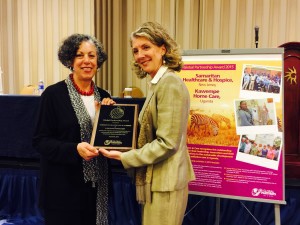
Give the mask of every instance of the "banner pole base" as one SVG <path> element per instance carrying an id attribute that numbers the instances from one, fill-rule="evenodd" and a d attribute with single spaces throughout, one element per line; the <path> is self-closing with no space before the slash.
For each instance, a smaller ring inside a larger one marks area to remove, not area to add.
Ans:
<path id="1" fill-rule="evenodd" d="M 280 205 L 278 204 L 274 204 L 275 218 L 275 225 L 281 225 L 280 216 Z"/>
<path id="2" fill-rule="evenodd" d="M 216 214 L 215 221 L 215 225 L 219 225 L 220 221 L 220 199 L 218 196 L 216 199 Z"/>

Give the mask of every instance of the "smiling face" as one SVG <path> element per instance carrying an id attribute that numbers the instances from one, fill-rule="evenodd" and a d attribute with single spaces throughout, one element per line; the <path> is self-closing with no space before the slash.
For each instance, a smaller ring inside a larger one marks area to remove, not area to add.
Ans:
<path id="1" fill-rule="evenodd" d="M 97 70 L 97 54 L 95 45 L 91 42 L 89 41 L 86 41 L 82 42 L 78 49 L 72 66 L 73 66 L 73 70 L 74 78 L 76 77 L 77 79 L 85 81 L 90 81 L 93 77 L 95 74 Z"/>
<path id="2" fill-rule="evenodd" d="M 156 45 L 151 42 L 145 37 L 135 37 L 133 38 L 132 39 L 132 50 L 134 58 L 136 62 L 139 66 L 153 78 L 163 63 L 163 56 L 166 52 L 166 49 L 164 45 L 160 46 L 160 47 Z"/>

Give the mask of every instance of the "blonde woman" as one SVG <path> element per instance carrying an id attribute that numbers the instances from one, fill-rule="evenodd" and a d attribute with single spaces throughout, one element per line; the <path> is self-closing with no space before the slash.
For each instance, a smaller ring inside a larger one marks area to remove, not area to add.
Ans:
<path id="1" fill-rule="evenodd" d="M 136 31 L 132 33 L 130 41 L 134 60 L 133 67 L 138 77 L 143 78 L 147 76 L 151 78 L 148 94 L 139 116 L 140 130 L 138 141 L 138 149 L 133 149 L 127 152 L 107 151 L 104 149 L 99 149 L 104 156 L 115 159 L 120 160 L 126 169 L 132 168 L 136 168 L 136 173 L 137 199 L 143 206 L 143 211 L 142 220 L 143 225 L 181 225 L 187 204 L 188 194 L 188 183 L 195 178 L 186 142 L 187 134 L 187 127 L 190 104 L 189 93 L 184 83 L 175 72 L 181 70 L 182 64 L 181 58 L 177 44 L 160 24 L 148 22 L 143 24 Z"/>

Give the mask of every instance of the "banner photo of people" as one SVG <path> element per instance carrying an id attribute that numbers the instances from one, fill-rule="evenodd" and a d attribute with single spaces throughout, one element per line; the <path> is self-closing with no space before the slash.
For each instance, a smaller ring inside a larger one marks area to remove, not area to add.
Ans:
<path id="1" fill-rule="evenodd" d="M 185 83 L 189 90 L 191 100 L 189 122 L 187 131 L 188 137 L 187 142 L 192 162 L 196 176 L 196 180 L 190 183 L 189 188 L 191 194 L 196 194 L 210 196 L 274 203 L 285 204 L 284 185 L 283 123 L 283 49 L 277 48 L 275 49 L 252 49 L 228 50 L 225 54 L 220 50 L 203 51 L 199 50 L 185 51 L 183 55 L 184 66 L 179 75 Z"/>

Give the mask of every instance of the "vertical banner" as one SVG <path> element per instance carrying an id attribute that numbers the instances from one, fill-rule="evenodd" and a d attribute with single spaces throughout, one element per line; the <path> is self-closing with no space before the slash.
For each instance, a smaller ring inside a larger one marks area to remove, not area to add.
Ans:
<path id="1" fill-rule="evenodd" d="M 0 65 L 0 95 L 3 94 L 3 84 L 2 73 L 3 73 Z"/>
<path id="2" fill-rule="evenodd" d="M 198 194 L 210 196 L 285 204 L 284 187 L 283 118 L 283 49 L 277 48 L 275 49 L 249 49 L 215 50 L 206 51 L 196 50 L 185 51 L 183 55 L 184 66 L 179 75 L 185 83 L 190 92 L 191 103 L 188 130 L 188 146 L 197 179 L 189 184 L 190 194 Z"/>

